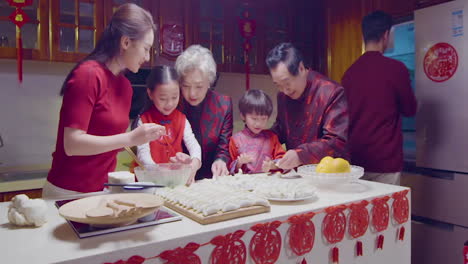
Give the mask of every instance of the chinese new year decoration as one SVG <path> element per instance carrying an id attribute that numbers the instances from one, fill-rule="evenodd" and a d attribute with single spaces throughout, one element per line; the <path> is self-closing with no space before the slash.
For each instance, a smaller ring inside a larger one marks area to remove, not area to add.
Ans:
<path id="1" fill-rule="evenodd" d="M 289 244 L 293 253 L 299 256 L 302 256 L 311 251 L 313 247 L 315 239 L 315 227 L 312 219 L 315 214 L 314 212 L 304 214 L 300 215 L 294 215 L 288 219 L 291 225 L 289 229 Z"/>
<path id="2" fill-rule="evenodd" d="M 382 232 L 386 230 L 388 226 L 389 222 L 389 207 L 387 203 L 387 202 L 390 198 L 387 196 L 383 197 L 372 200 L 372 204 L 374 205 L 372 209 L 372 224 L 374 228 L 377 232 Z M 384 238 L 383 234 L 379 234 L 377 238 L 377 249 L 383 249 L 384 242 Z"/>
<path id="3" fill-rule="evenodd" d="M 409 190 L 404 190 L 406 191 L 399 192 L 392 195 L 392 198 L 394 198 L 392 206 L 393 211 L 393 215 L 396 222 L 401 225 L 408 221 L 409 217 L 409 201 L 407 197 L 408 191 Z M 402 226 L 398 232 L 398 239 L 402 241 L 404 240 L 405 230 L 404 226 Z"/>
<path id="4" fill-rule="evenodd" d="M 256 232 L 253 236 L 250 242 L 250 246 L 249 251 L 252 258 L 256 264 L 272 264 L 276 262 L 280 255 L 281 247 L 281 235 L 277 228 L 282 224 L 280 221 L 275 221 L 271 223 L 261 224 L 257 224 L 250 228 Z"/>
<path id="5" fill-rule="evenodd" d="M 127 259 L 105 264 L 141 264 L 148 260 L 159 259 L 164 264 L 198 264 L 202 263 L 221 264 L 227 263 L 240 264 L 252 263 L 259 264 L 270 264 L 277 263 L 284 247 L 282 234 L 278 229 L 285 224 L 289 225 L 285 237 L 286 244 L 292 252 L 299 258 L 296 263 L 306 264 L 315 262 L 305 255 L 313 250 L 315 238 L 315 226 L 312 218 L 319 214 L 325 214 L 322 224 L 322 237 L 333 247 L 330 253 L 332 263 L 339 263 L 339 248 L 335 245 L 344 239 L 347 227 L 350 239 L 357 239 L 365 235 L 371 225 L 376 233 L 380 233 L 377 238 L 377 249 L 383 250 L 384 235 L 380 234 L 388 228 L 390 219 L 390 211 L 388 201 L 392 198 L 392 218 L 394 223 L 402 225 L 409 220 L 409 201 L 408 197 L 409 190 L 403 191 L 394 193 L 390 196 L 385 196 L 344 205 L 332 206 L 320 211 L 310 212 L 294 215 L 283 221 L 276 221 L 255 224 L 246 230 L 239 230 L 226 234 L 217 236 L 202 244 L 191 242 L 182 247 L 164 251 L 158 255 L 146 258 L 136 255 Z M 209 260 L 202 260 L 196 251 L 205 246 L 213 247 Z M 363 250 L 361 241 L 356 241 L 356 256 L 363 256 Z M 398 234 L 399 240 L 403 241 L 404 229 L 402 226 Z M 246 236 L 247 232 L 254 232 Z M 372 209 L 367 209 L 370 204 Z"/>
<path id="6" fill-rule="evenodd" d="M 249 51 L 251 50 L 252 46 L 250 42 L 250 39 L 255 36 L 256 25 L 256 21 L 252 19 L 250 19 L 250 14 L 248 10 L 245 10 L 242 15 L 242 17 L 238 22 L 241 35 L 244 39 L 243 47 L 244 51 L 244 60 L 246 75 L 246 90 L 249 90 L 250 86 L 249 81 L 250 68 L 249 55 Z"/>
<path id="7" fill-rule="evenodd" d="M 327 213 L 323 221 L 323 235 L 327 241 L 331 244 L 335 244 L 341 242 L 344 238 L 346 226 L 346 217 L 344 213 L 346 206 L 340 205 L 341 206 L 330 207 L 325 210 L 326 214 Z M 331 256 L 332 258 L 332 263 L 339 263 L 339 248 L 336 246 L 332 248 Z"/>
<path id="8" fill-rule="evenodd" d="M 348 231 L 351 237 L 356 238 L 362 237 L 366 232 L 368 228 L 369 224 L 369 215 L 368 211 L 366 207 L 369 203 L 368 201 L 364 200 L 359 203 L 354 204 L 350 205 L 349 224 Z M 356 256 L 363 256 L 363 245 L 361 241 L 356 241 Z"/>
<path id="9" fill-rule="evenodd" d="M 22 64 L 23 54 L 22 46 L 21 29 L 24 24 L 30 21 L 30 19 L 27 15 L 22 8 L 26 6 L 32 5 L 32 0 L 7 0 L 10 6 L 15 7 L 15 9 L 12 14 L 10 14 L 9 18 L 16 26 L 16 36 L 17 58 L 17 64 L 18 80 L 21 84 L 22 80 L 22 76 L 23 70 Z"/>

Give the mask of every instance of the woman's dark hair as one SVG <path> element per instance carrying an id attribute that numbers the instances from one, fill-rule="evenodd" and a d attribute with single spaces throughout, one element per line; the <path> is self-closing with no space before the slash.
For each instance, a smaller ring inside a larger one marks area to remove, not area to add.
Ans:
<path id="1" fill-rule="evenodd" d="M 273 105 L 271 100 L 269 96 L 261 90 L 252 89 L 254 90 L 248 90 L 242 97 L 239 102 L 239 107 L 240 113 L 244 116 L 247 114 L 253 114 L 271 116 L 273 109 Z"/>
<path id="2" fill-rule="evenodd" d="M 377 42 L 381 39 L 385 32 L 391 29 L 393 23 L 392 21 L 392 17 L 388 14 L 382 11 L 374 11 L 363 18 L 362 23 L 362 29 L 364 41 L 365 43 L 372 42 Z"/>
<path id="3" fill-rule="evenodd" d="M 129 3 L 120 6 L 115 12 L 110 22 L 106 27 L 103 32 L 93 51 L 73 68 L 66 78 L 61 88 L 60 95 L 64 94 L 66 90 L 68 80 L 70 79 L 74 70 L 82 63 L 89 60 L 95 60 L 101 63 L 105 63 L 119 54 L 120 50 L 120 42 L 122 36 L 127 36 L 132 40 L 140 40 L 151 30 L 156 31 L 156 27 L 153 21 L 152 15 L 149 12 L 135 4 Z"/>
<path id="4" fill-rule="evenodd" d="M 276 68 L 280 62 L 284 63 L 287 67 L 290 74 L 294 76 L 298 74 L 299 70 L 299 66 L 302 61 L 303 63 L 303 58 L 301 52 L 290 43 L 280 43 L 271 50 L 269 52 L 266 59 L 266 64 L 270 70 Z"/>
<path id="5" fill-rule="evenodd" d="M 178 82 L 178 76 L 177 72 L 174 68 L 167 66 L 162 65 L 164 66 L 155 66 L 151 71 L 147 78 L 146 83 L 147 88 L 152 91 L 154 91 L 157 85 L 166 84 L 172 81 Z"/>

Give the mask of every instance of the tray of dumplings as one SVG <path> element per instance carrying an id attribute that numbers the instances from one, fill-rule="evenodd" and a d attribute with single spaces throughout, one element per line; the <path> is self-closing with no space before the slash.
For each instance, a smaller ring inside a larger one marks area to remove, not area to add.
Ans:
<path id="1" fill-rule="evenodd" d="M 294 201 L 311 200 L 317 199 L 317 188 L 304 179 L 290 176 L 286 178 L 282 175 L 277 175 L 269 176 L 262 174 L 257 175 L 245 174 L 237 174 L 233 176 L 225 176 L 219 177 L 214 181 L 214 184 L 226 186 L 237 189 L 250 191 L 271 201 L 286 201 L 290 202 Z"/>
<path id="2" fill-rule="evenodd" d="M 165 206 L 201 224 L 209 224 L 255 214 L 270 212 L 270 204 L 267 199 L 254 193 L 233 188 L 223 185 L 213 184 L 208 181 L 193 183 L 190 187 L 183 186 L 179 186 L 172 189 L 168 188 L 158 189 L 156 194 L 165 199 Z"/>

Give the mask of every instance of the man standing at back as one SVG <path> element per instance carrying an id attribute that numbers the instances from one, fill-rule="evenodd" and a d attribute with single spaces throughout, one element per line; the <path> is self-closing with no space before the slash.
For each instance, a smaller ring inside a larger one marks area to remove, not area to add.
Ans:
<path id="1" fill-rule="evenodd" d="M 415 116 L 417 104 L 411 85 L 408 71 L 404 64 L 396 60 L 382 56 L 389 42 L 389 34 L 392 24 L 391 16 L 381 11 L 375 11 L 363 18 L 362 29 L 365 45 L 365 53 L 359 57 L 343 76 L 342 81 L 346 95 L 350 117 L 349 136 L 349 142 L 352 164 L 364 167 L 366 173 L 362 179 L 399 185 L 401 172 L 403 167 L 403 155 L 401 121 L 401 116 Z"/>

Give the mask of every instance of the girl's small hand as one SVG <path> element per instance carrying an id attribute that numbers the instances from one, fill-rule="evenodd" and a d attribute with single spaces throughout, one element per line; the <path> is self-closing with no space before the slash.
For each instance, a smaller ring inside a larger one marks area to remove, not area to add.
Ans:
<path id="1" fill-rule="evenodd" d="M 180 152 L 179 151 L 176 155 L 170 158 L 170 162 L 175 163 L 191 164 L 192 160 L 192 158 L 188 155 L 184 153 Z"/>
<path id="2" fill-rule="evenodd" d="M 201 163 L 199 159 L 197 158 L 193 158 L 190 163 L 191 167 L 191 175 L 188 180 L 186 184 L 186 185 L 190 186 L 189 185 L 195 182 L 195 179 L 196 173 L 201 166 Z"/>
<path id="3" fill-rule="evenodd" d="M 130 138 L 131 144 L 132 146 L 137 145 L 141 145 L 148 142 L 155 140 L 166 134 L 166 130 L 165 127 L 157 124 L 151 123 L 145 123 L 138 127 L 134 130 L 130 132 Z"/>
<path id="4" fill-rule="evenodd" d="M 262 164 L 262 171 L 266 173 L 274 169 L 278 169 L 278 168 L 275 164 L 275 162 L 268 157 L 266 157 Z"/>
<path id="5" fill-rule="evenodd" d="M 243 153 L 242 154 L 241 153 L 237 159 L 238 165 L 240 166 L 244 164 L 246 164 L 254 161 L 254 159 L 252 155 L 251 154 Z"/>

